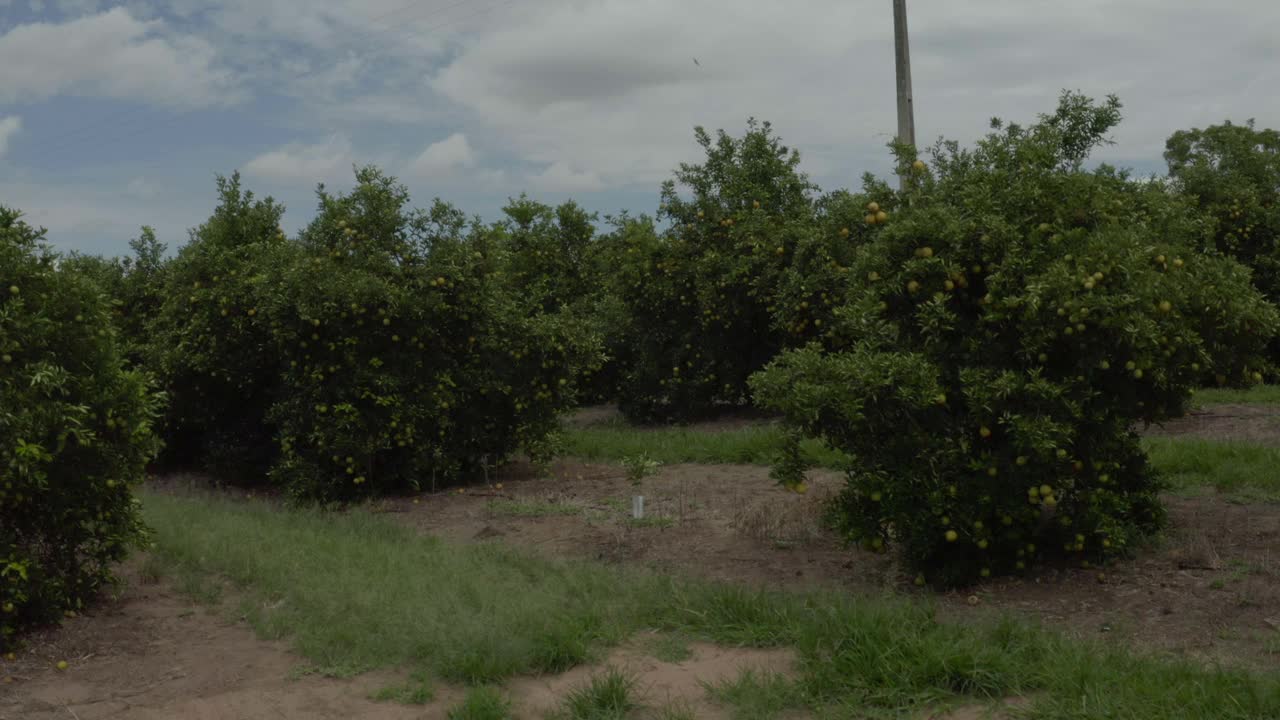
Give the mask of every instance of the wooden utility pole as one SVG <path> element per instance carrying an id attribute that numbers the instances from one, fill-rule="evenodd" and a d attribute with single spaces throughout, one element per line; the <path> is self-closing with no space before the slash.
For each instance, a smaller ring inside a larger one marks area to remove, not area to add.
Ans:
<path id="1" fill-rule="evenodd" d="M 915 146 L 915 134 L 907 23 L 906 0 L 893 0 L 894 18 L 897 89 L 898 137 L 899 142 Z M 901 188 L 905 190 L 907 185 L 907 176 L 903 174 L 900 178 Z"/>

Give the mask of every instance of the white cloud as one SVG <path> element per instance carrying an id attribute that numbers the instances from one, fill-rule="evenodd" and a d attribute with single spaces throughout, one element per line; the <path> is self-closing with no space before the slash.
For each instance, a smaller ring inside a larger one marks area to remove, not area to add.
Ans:
<path id="1" fill-rule="evenodd" d="M 407 174 L 425 176 L 446 174 L 459 169 L 475 167 L 476 161 L 472 149 L 465 135 L 461 133 L 454 133 L 445 139 L 430 145 L 406 167 Z"/>
<path id="2" fill-rule="evenodd" d="M 529 178 L 534 190 L 550 192 L 584 192 L 600 190 L 605 185 L 594 171 L 579 171 L 562 162 L 552 164 L 542 172 Z"/>
<path id="3" fill-rule="evenodd" d="M 309 144 L 294 143 L 259 155 L 248 162 L 243 169 L 248 174 L 271 180 L 308 183 L 330 182 L 340 175 L 349 175 L 354 162 L 353 150 L 350 141 L 344 134 L 334 134 L 321 143 Z"/>
<path id="4" fill-rule="evenodd" d="M 35 23 L 20 25 L 0 36 L 0 102 L 12 103 L 40 101 L 61 93 L 148 101 L 160 105 L 184 108 L 215 106 L 238 99 L 234 79 L 228 71 L 216 67 L 216 49 L 206 41 L 195 36 L 166 33 L 162 21 L 139 21 L 126 9 L 119 7 L 98 14 L 81 17 L 61 24 Z"/>
<path id="5" fill-rule="evenodd" d="M 158 193 L 158 188 L 153 184 L 144 179 L 139 177 L 134 179 L 126 186 L 125 191 L 130 196 L 142 199 L 147 199 L 154 198 Z"/>
<path id="6" fill-rule="evenodd" d="M 20 116 L 9 116 L 7 117 L 0 117 L 0 158 L 3 158 L 7 151 L 9 142 L 13 135 L 17 134 L 22 129 L 22 122 Z"/>
<path id="7" fill-rule="evenodd" d="M 28 224 L 48 228 L 48 241 L 59 249 L 111 254 L 128 253 L 128 239 L 138 236 L 140 225 L 153 225 L 162 241 L 174 248 L 185 240 L 186 230 L 207 218 L 211 206 L 206 197 L 179 198 L 176 203 L 159 203 L 138 199 L 107 183 L 88 184 L 62 181 L 46 183 L 32 180 L 13 182 L 0 179 L 0 195 L 6 203 L 22 211 Z"/>
<path id="8" fill-rule="evenodd" d="M 805 169 L 827 185 L 856 185 L 863 170 L 888 171 L 886 143 L 896 128 L 892 20 L 889 4 L 877 1 L 793 0 L 787 3 L 691 2 L 684 0 L 548 0 L 460 40 L 461 48 L 429 81 L 432 89 L 470 112 L 468 134 L 479 147 L 511 153 L 539 166 L 562 163 L 580 173 L 595 173 L 606 187 L 654 186 L 678 164 L 701 156 L 691 133 L 694 124 L 741 134 L 747 116 L 771 120 L 784 140 L 803 151 Z M 1130 158 L 1158 163 L 1165 138 L 1176 129 L 1233 119 L 1280 117 L 1280 96 L 1261 89 L 1280 85 L 1280 65 L 1270 61 L 1280 49 L 1273 29 L 1280 25 L 1280 4 L 1267 0 L 1237 0 L 1228 11 L 1192 0 L 1085 0 L 1067 5 L 1047 0 L 969 0 L 963 3 L 916 3 L 910 17 L 918 142 L 928 144 L 941 135 L 967 142 L 984 132 L 992 115 L 1022 122 L 1053 109 L 1060 89 L 1078 89 L 1096 97 L 1115 91 L 1125 103 L 1127 119 L 1114 135 L 1119 145 L 1099 155 L 1126 163 Z"/>

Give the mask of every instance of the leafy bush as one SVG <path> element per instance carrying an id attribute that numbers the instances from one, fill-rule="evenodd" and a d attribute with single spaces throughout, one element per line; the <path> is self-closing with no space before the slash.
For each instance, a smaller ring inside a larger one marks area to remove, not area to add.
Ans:
<path id="1" fill-rule="evenodd" d="M 1280 136 L 1276 130 L 1259 130 L 1252 121 L 1244 125 L 1225 124 L 1177 132 L 1167 140 L 1165 156 L 1170 174 L 1178 189 L 1192 198 L 1210 227 L 1205 249 L 1233 257 L 1251 268 L 1255 285 L 1273 302 L 1280 302 Z"/>
<path id="2" fill-rule="evenodd" d="M 507 254 L 507 278 L 533 311 L 554 312 L 576 308 L 596 294 L 598 283 L 590 274 L 592 242 L 595 234 L 594 222 L 598 218 L 571 201 L 554 208 L 521 196 L 502 208 L 506 219 L 494 228 L 498 236 L 495 240 Z"/>
<path id="3" fill-rule="evenodd" d="M 302 500 L 337 501 L 454 481 L 505 460 L 521 448 L 543 463 L 552 451 L 558 413 L 572 404 L 579 374 L 599 361 L 599 342 L 576 316 L 530 305 L 502 272 L 512 265 L 490 228 L 471 226 L 459 211 L 439 201 L 427 212 L 409 210 L 406 190 L 371 166 L 358 170 L 356 187 L 347 195 L 333 195 L 319 187 L 319 215 L 294 241 L 277 228 L 281 207 L 240 190 L 238 178 L 218 180 L 222 204 L 172 264 L 168 297 L 155 325 L 156 355 L 174 398 L 170 429 L 184 448 L 194 448 L 215 471 L 263 474 Z"/>
<path id="4" fill-rule="evenodd" d="M 282 389 L 269 415 L 281 438 L 282 456 L 272 475 L 300 496 L 328 500 L 403 490 L 427 482 L 445 482 L 505 460 L 520 446 L 546 461 L 558 413 L 572 405 L 579 371 L 598 360 L 598 343 L 577 319 L 557 313 L 530 312 L 498 272 L 507 265 L 484 227 L 464 236 L 461 214 L 440 202 L 427 214 L 407 211 L 407 192 L 373 168 L 360 170 L 357 186 L 349 196 L 332 196 L 321 190 L 319 215 L 299 238 L 305 250 L 285 271 L 276 290 L 261 302 L 284 370 Z"/>
<path id="5" fill-rule="evenodd" d="M 0 650 L 11 644 L 19 628 L 54 620 L 85 605 L 112 576 L 112 565 L 145 535 L 128 488 L 141 478 L 158 445 L 152 427 L 160 400 L 137 371 L 127 370 L 111 324 L 111 306 L 94 279 L 58 266 L 60 260 L 43 241 L 44 231 L 27 225 L 16 211 L 0 206 Z"/>
<path id="6" fill-rule="evenodd" d="M 775 327 L 771 311 L 780 277 L 797 256 L 804 256 L 815 235 L 815 186 L 798 170 L 799 154 L 783 145 L 768 123 L 750 122 L 743 138 L 734 138 L 721 131 L 715 139 L 700 127 L 694 134 L 707 155 L 703 164 L 681 164 L 674 179 L 663 184 L 658 220 L 670 222 L 670 229 L 661 235 L 648 217 L 622 223 L 617 232 L 615 294 L 625 307 L 626 333 L 632 345 L 620 387 L 620 409 L 638 420 L 686 419 L 720 406 L 746 403 L 747 377 L 768 362 L 786 342 L 786 334 Z"/>
<path id="7" fill-rule="evenodd" d="M 162 301 L 150 326 L 151 343 L 146 353 L 153 371 L 161 378 L 171 400 L 165 422 L 166 457 L 174 462 L 202 464 L 229 478 L 245 479 L 259 476 L 272 461 L 266 414 L 278 391 L 280 370 L 269 327 L 258 318 L 258 299 L 273 288 L 275 268 L 286 261 L 292 249 L 279 225 L 284 209 L 270 198 L 255 201 L 253 193 L 242 190 L 238 173 L 229 178 L 216 178 L 220 203 L 208 221 L 190 232 L 190 239 L 169 266 Z"/>
<path id="8" fill-rule="evenodd" d="M 879 552 L 898 542 L 923 582 L 956 583 L 1024 569 L 1040 559 L 1059 556 L 1094 563 L 1131 545 L 1162 522 L 1158 480 L 1148 465 L 1132 426 L 1179 416 L 1203 371 L 1235 381 L 1256 381 L 1266 366 L 1263 349 L 1278 327 L 1277 312 L 1249 284 L 1247 270 L 1232 260 L 1196 254 L 1197 221 L 1158 184 L 1136 182 L 1111 168 L 1083 169 L 1088 153 L 1120 119 L 1118 100 L 1100 104 L 1068 92 L 1055 112 L 1028 128 L 1000 124 L 971 151 L 945 142 L 933 147 L 931 170 L 904 146 L 895 150 L 912 183 L 853 261 L 847 298 L 822 341 L 784 354 L 752 380 L 758 403 L 784 412 L 795 436 L 817 437 L 851 457 L 847 487 L 833 507 L 833 519 L 849 540 Z M 774 472 L 781 481 L 798 488 L 804 467 L 795 448 Z"/>
<path id="9" fill-rule="evenodd" d="M 158 241 L 152 227 L 143 226 L 140 236 L 130 241 L 133 257 L 105 257 L 71 252 L 63 259 L 61 266 L 69 270 L 92 278 L 109 297 L 112 307 L 112 315 L 126 357 L 133 366 L 143 367 L 148 363 L 149 326 L 162 303 L 167 262 L 164 256 L 166 245 Z"/>
<path id="10" fill-rule="evenodd" d="M 490 228 L 491 240 L 502 252 L 505 264 L 499 271 L 527 315 L 554 314 L 575 317 L 589 325 L 591 334 L 610 339 L 614 355 L 629 342 L 617 333 L 617 305 L 606 280 L 613 272 L 611 245 L 596 236 L 595 226 L 598 216 L 569 201 L 555 207 L 533 201 L 522 195 L 503 208 L 504 219 Z M 619 364 L 615 361 L 594 363 L 580 369 L 577 387 L 578 401 L 604 401 L 615 397 Z"/>

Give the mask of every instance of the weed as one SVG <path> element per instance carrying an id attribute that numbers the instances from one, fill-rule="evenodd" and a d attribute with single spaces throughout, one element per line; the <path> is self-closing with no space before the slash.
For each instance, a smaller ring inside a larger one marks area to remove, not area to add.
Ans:
<path id="1" fill-rule="evenodd" d="M 433 700 L 435 695 L 429 676 L 425 672 L 415 671 L 410 676 L 409 682 L 385 687 L 373 693 L 371 699 L 381 702 L 391 701 L 403 704 L 424 705 Z"/>
<path id="2" fill-rule="evenodd" d="M 559 716 L 560 720 L 624 720 L 630 712 L 638 707 L 635 682 L 634 678 L 614 668 L 610 668 L 601 673 L 594 675 L 586 685 L 570 692 L 563 702 Z"/>
<path id="3" fill-rule="evenodd" d="M 652 636 L 643 646 L 648 654 L 663 662 L 670 663 L 678 663 L 688 660 L 693 656 L 693 652 L 689 645 L 688 640 L 685 636 L 673 633 L 663 633 Z"/>
<path id="4" fill-rule="evenodd" d="M 787 678 L 776 673 L 762 672 L 747 667 L 734 679 L 706 687 L 709 693 L 717 701 L 732 708 L 734 720 L 769 720 L 777 717 L 785 710 L 801 707 L 803 702 L 800 688 Z"/>
<path id="5" fill-rule="evenodd" d="M 653 515 L 640 518 L 627 517 L 626 523 L 632 527 L 641 528 L 652 528 L 667 529 L 674 526 L 674 519 L 666 516 L 651 516 Z"/>
<path id="6" fill-rule="evenodd" d="M 583 513 L 583 507 L 558 502 L 531 500 L 512 500 L 501 499 L 490 501 L 487 505 L 487 510 L 491 516 L 510 517 L 538 517 L 579 515 Z"/>
<path id="7" fill-rule="evenodd" d="M 498 689 L 488 686 L 482 686 L 469 689 L 463 701 L 448 712 L 448 720 L 508 720 L 512 717 L 511 712 L 511 703 Z"/>

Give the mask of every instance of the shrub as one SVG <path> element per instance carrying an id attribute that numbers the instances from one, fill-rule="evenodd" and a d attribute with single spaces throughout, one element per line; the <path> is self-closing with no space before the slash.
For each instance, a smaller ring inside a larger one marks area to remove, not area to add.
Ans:
<path id="1" fill-rule="evenodd" d="M 43 241 L 44 231 L 25 224 L 16 211 L 0 206 L 0 651 L 11 644 L 18 629 L 58 619 L 63 613 L 81 609 L 112 576 L 112 566 L 124 556 L 129 546 L 145 536 L 129 489 L 142 475 L 158 444 L 152 428 L 160 400 L 137 371 L 127 370 L 111 322 L 111 306 L 93 278 L 59 266 L 59 259 Z"/>
<path id="2" fill-rule="evenodd" d="M 1254 284 L 1273 302 L 1280 302 L 1280 169 L 1280 132 L 1268 129 L 1259 131 L 1251 120 L 1245 126 L 1229 123 L 1174 133 L 1167 141 L 1165 157 L 1176 188 L 1191 197 L 1209 227 L 1203 248 L 1235 258 L 1252 269 Z M 1280 349 L 1273 348 L 1273 359 Z"/>
<path id="3" fill-rule="evenodd" d="M 798 169 L 799 155 L 773 134 L 770 124 L 750 122 L 743 138 L 734 138 L 721 131 L 715 139 L 700 127 L 694 134 L 707 155 L 703 164 L 681 164 L 674 180 L 663 183 L 659 219 L 670 222 L 670 229 L 661 235 L 646 217 L 622 226 L 615 293 L 624 305 L 632 347 L 620 386 L 620 409 L 638 420 L 687 419 L 721 406 L 746 403 L 747 377 L 770 360 L 786 340 L 774 326 L 770 311 L 780 275 L 813 237 L 815 188 Z"/>
<path id="4" fill-rule="evenodd" d="M 784 412 L 795 436 L 817 437 L 851 457 L 847 487 L 833 506 L 832 519 L 849 540 L 879 552 L 896 542 L 924 580 L 948 584 L 1024 569 L 1038 560 L 1057 556 L 1098 563 L 1162 523 L 1158 479 L 1148 465 L 1133 426 L 1181 415 L 1196 379 L 1206 370 L 1237 380 L 1256 381 L 1266 365 L 1261 351 L 1278 326 L 1276 311 L 1249 285 L 1247 270 L 1231 260 L 1199 255 L 1191 245 L 1197 222 L 1158 185 L 1136 182 L 1111 168 L 1083 169 L 1088 153 L 1120 119 L 1118 100 L 1100 104 L 1068 92 L 1055 112 L 1028 128 L 1000 124 L 971 151 L 943 142 L 933 148 L 931 170 L 906 147 L 896 147 L 900 167 L 911 176 L 911 185 L 853 262 L 847 298 L 822 342 L 785 353 L 752 380 L 758 403 Z M 799 488 L 803 467 L 795 451 L 774 473 L 783 482 Z"/>
<path id="5" fill-rule="evenodd" d="M 554 208 L 523 196 L 510 202 L 502 209 L 506 219 L 495 226 L 496 240 L 507 255 L 507 278 L 532 311 L 550 312 L 577 309 L 597 292 L 597 280 L 590 275 L 591 251 L 597 216 L 584 210 L 571 201 Z"/>
<path id="6" fill-rule="evenodd" d="M 616 333 L 617 306 L 605 280 L 614 272 L 610 245 L 596 237 L 595 222 L 600 218 L 570 201 L 554 207 L 533 201 L 522 195 L 503 208 L 505 219 L 490 228 L 491 240 L 501 251 L 504 261 L 500 272 L 527 315 L 552 314 L 576 317 L 589 325 L 591 334 L 616 340 L 609 345 L 616 350 L 628 342 Z M 578 401 L 598 401 L 612 399 L 616 393 L 618 364 L 600 362 L 579 369 L 583 373 L 578 379 Z"/>
<path id="7" fill-rule="evenodd" d="M 319 215 L 294 241 L 277 228 L 282 207 L 240 190 L 238 177 L 218 180 L 222 203 L 172 263 L 166 301 L 154 326 L 156 358 L 175 399 L 169 427 L 184 448 L 194 448 L 213 471 L 263 474 L 301 499 L 328 502 L 451 482 L 504 461 L 520 448 L 544 464 L 553 448 L 558 413 L 572 404 L 578 375 L 599 361 L 599 341 L 578 317 L 525 301 L 503 270 L 512 266 L 491 228 L 468 224 L 463 213 L 439 201 L 427 212 L 409 210 L 406 190 L 374 167 L 358 169 L 352 192 L 335 196 L 319 186 Z"/>
<path id="8" fill-rule="evenodd" d="M 372 167 L 357 172 L 357 187 L 348 195 L 331 195 L 320 188 L 318 217 L 300 235 L 301 252 L 285 265 L 275 284 L 261 286 L 258 321 L 269 328 L 283 383 L 266 417 L 278 433 L 281 454 L 271 476 L 299 497 L 327 501 L 406 490 L 482 472 L 524 447 L 538 462 L 547 460 L 558 413 L 573 404 L 578 373 L 598 359 L 598 343 L 581 322 L 568 315 L 528 308 L 499 272 L 508 265 L 487 229 L 477 226 L 465 234 L 461 213 L 440 202 L 427 213 L 409 211 L 407 191 Z"/>
<path id="9" fill-rule="evenodd" d="M 284 262 L 292 249 L 279 225 L 284 209 L 270 198 L 255 201 L 253 193 L 242 190 L 239 175 L 216 178 L 220 203 L 206 223 L 191 231 L 189 243 L 182 247 L 168 268 L 162 301 L 150 326 L 151 343 L 146 352 L 151 368 L 161 379 L 171 401 L 164 424 L 169 461 L 200 464 L 232 479 L 259 477 L 272 462 L 271 433 L 264 420 L 278 389 L 280 370 L 269 327 L 258 318 L 258 299 L 272 288 L 274 267 Z"/>
<path id="10" fill-rule="evenodd" d="M 112 306 L 112 317 L 119 334 L 119 339 L 127 359 L 135 367 L 145 367 L 148 361 L 149 326 L 162 303 L 167 263 L 164 257 L 166 245 L 158 241 L 152 228 L 144 225 L 140 236 L 130 241 L 133 256 L 107 258 L 73 252 L 64 258 L 61 265 L 69 270 L 92 278 L 107 295 Z"/>

